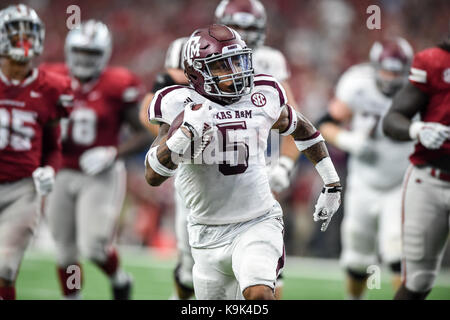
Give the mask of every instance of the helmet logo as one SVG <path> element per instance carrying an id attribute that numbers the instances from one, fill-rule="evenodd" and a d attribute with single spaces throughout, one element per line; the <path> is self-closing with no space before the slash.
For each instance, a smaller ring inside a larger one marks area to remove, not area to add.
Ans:
<path id="1" fill-rule="evenodd" d="M 185 46 L 185 50 L 184 55 L 189 65 L 192 65 L 192 59 L 200 55 L 200 36 L 192 36 L 187 42 Z"/>
<path id="2" fill-rule="evenodd" d="M 444 70 L 443 74 L 443 78 L 444 82 L 449 83 L 450 83 L 450 68 L 448 68 Z"/>
<path id="3" fill-rule="evenodd" d="M 255 93 L 251 96 L 251 100 L 253 104 L 257 107 L 262 107 L 266 104 L 266 100 L 265 96 L 261 93 Z"/>

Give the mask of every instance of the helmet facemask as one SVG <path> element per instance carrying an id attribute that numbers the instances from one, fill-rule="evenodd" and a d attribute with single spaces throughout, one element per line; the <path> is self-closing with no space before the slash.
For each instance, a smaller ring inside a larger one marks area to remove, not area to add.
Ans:
<path id="1" fill-rule="evenodd" d="M 0 31 L 0 37 L 2 40 L 1 51 L 2 55 L 7 56 L 15 61 L 25 63 L 29 61 L 33 58 L 41 54 L 43 50 L 44 33 L 45 33 L 43 25 L 39 22 L 25 18 L 23 19 L 12 20 L 4 22 L 4 23 Z"/>
<path id="2" fill-rule="evenodd" d="M 78 79 L 83 80 L 91 79 L 96 77 L 100 74 L 103 69 L 105 65 L 104 57 L 105 53 L 103 50 L 95 49 L 90 49 L 79 47 L 72 47 L 67 54 L 67 61 L 71 71 L 70 73 Z"/>
<path id="3" fill-rule="evenodd" d="M 241 97 L 250 93 L 253 87 L 253 72 L 251 54 L 251 49 L 247 49 L 236 50 L 225 54 L 215 55 L 202 59 L 196 59 L 193 64 L 194 68 L 204 76 L 204 90 L 207 94 L 227 103 L 238 101 Z"/>
<path id="4" fill-rule="evenodd" d="M 401 61 L 397 59 L 391 58 L 386 58 L 376 65 L 376 82 L 379 89 L 383 94 L 389 97 L 393 97 L 397 91 L 401 89 L 405 84 L 407 80 L 408 72 L 408 67 Z"/>

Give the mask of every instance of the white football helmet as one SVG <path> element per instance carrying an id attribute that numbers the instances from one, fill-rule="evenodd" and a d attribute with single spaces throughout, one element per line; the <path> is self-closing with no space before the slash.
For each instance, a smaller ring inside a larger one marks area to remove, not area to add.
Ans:
<path id="1" fill-rule="evenodd" d="M 112 36 L 107 26 L 102 22 L 95 20 L 88 20 L 69 32 L 66 38 L 65 47 L 66 62 L 73 76 L 81 80 L 91 79 L 99 76 L 107 64 L 111 56 L 112 48 Z"/>
<path id="2" fill-rule="evenodd" d="M 23 4 L 16 5 L 12 5 L 0 11 L 0 56 L 8 57 L 16 61 L 25 62 L 29 61 L 33 58 L 41 54 L 43 50 L 43 44 L 45 36 L 45 28 L 43 23 L 35 11 L 31 8 Z"/>

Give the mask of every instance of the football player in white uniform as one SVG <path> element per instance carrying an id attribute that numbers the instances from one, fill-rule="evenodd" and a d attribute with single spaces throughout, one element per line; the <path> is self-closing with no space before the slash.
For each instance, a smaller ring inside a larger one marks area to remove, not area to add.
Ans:
<path id="1" fill-rule="evenodd" d="M 197 299 L 275 299 L 274 290 L 277 276 L 284 264 L 283 226 L 281 209 L 271 192 L 266 171 L 264 154 L 270 129 L 277 129 L 284 135 L 292 135 L 299 150 L 303 152 L 315 166 L 325 185 L 319 197 L 314 214 L 314 220 L 323 222 L 321 231 L 325 231 L 340 203 L 341 185 L 321 135 L 309 121 L 287 104 L 287 98 L 282 85 L 272 77 L 264 75 L 253 76 L 251 51 L 236 31 L 223 25 L 213 25 L 206 28 L 196 30 L 189 39 L 184 49 L 184 66 L 191 86 L 173 86 L 162 89 L 156 93 L 150 107 L 150 121 L 161 123 L 159 134 L 146 156 L 146 181 L 153 186 L 158 186 L 177 172 L 176 179 L 181 197 L 189 209 L 188 222 L 189 239 L 195 263 L 193 269 L 193 282 Z"/>
<path id="2" fill-rule="evenodd" d="M 388 110 L 395 92 L 403 86 L 406 81 L 410 62 L 413 54 L 412 48 L 405 39 L 397 38 L 373 44 L 370 54 L 371 62 L 353 66 L 342 75 L 337 85 L 334 99 L 330 103 L 327 115 L 320 122 L 319 128 L 326 139 L 340 149 L 349 153 L 347 191 L 345 195 L 344 218 L 341 228 L 342 245 L 341 262 L 347 273 L 347 294 L 349 299 L 360 299 L 364 297 L 368 267 L 377 263 L 377 248 L 383 262 L 388 263 L 393 272 L 393 285 L 395 290 L 400 284 L 401 236 L 401 185 L 408 163 L 405 155 L 412 151 L 412 144 L 393 141 L 382 133 L 381 120 Z"/>
<path id="3" fill-rule="evenodd" d="M 272 76 L 283 85 L 291 106 L 295 109 L 294 97 L 288 81 L 290 73 L 285 58 L 281 52 L 273 48 L 264 45 L 266 30 L 267 19 L 264 7 L 259 1 L 230 1 L 226 0 L 219 3 L 215 13 L 215 18 L 218 23 L 229 25 L 240 33 L 243 39 L 253 50 L 253 67 L 256 74 L 267 74 Z M 192 274 L 193 260 L 187 234 L 187 218 L 188 211 L 181 198 L 176 191 L 176 202 L 175 229 L 177 240 L 177 248 L 179 252 L 179 259 L 174 274 L 176 291 L 172 298 L 177 299 L 186 299 L 192 296 L 193 292 L 192 281 Z M 165 72 L 158 74 L 151 93 L 147 94 L 141 105 L 140 117 L 141 121 L 150 131 L 154 136 L 158 135 L 159 126 L 148 122 L 148 108 L 156 91 L 164 87 L 177 84 L 186 85 L 188 81 L 184 73 L 182 53 L 187 37 L 175 39 L 167 50 L 165 61 Z M 284 136 L 280 160 L 276 163 L 272 163 L 269 171 L 269 180 L 272 191 L 279 193 L 288 187 L 292 170 L 299 153 L 290 136 Z M 281 299 L 282 277 L 281 273 L 277 283 L 276 296 Z"/>

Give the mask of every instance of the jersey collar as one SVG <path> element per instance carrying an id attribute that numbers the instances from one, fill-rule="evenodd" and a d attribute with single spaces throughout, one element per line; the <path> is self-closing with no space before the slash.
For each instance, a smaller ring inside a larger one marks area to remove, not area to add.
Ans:
<path id="1" fill-rule="evenodd" d="M 0 79 L 5 85 L 10 86 L 16 86 L 25 87 L 32 83 L 33 81 L 37 79 L 39 74 L 39 70 L 37 68 L 33 68 L 31 73 L 28 77 L 21 81 L 15 80 L 11 80 L 6 77 L 0 69 Z"/>

